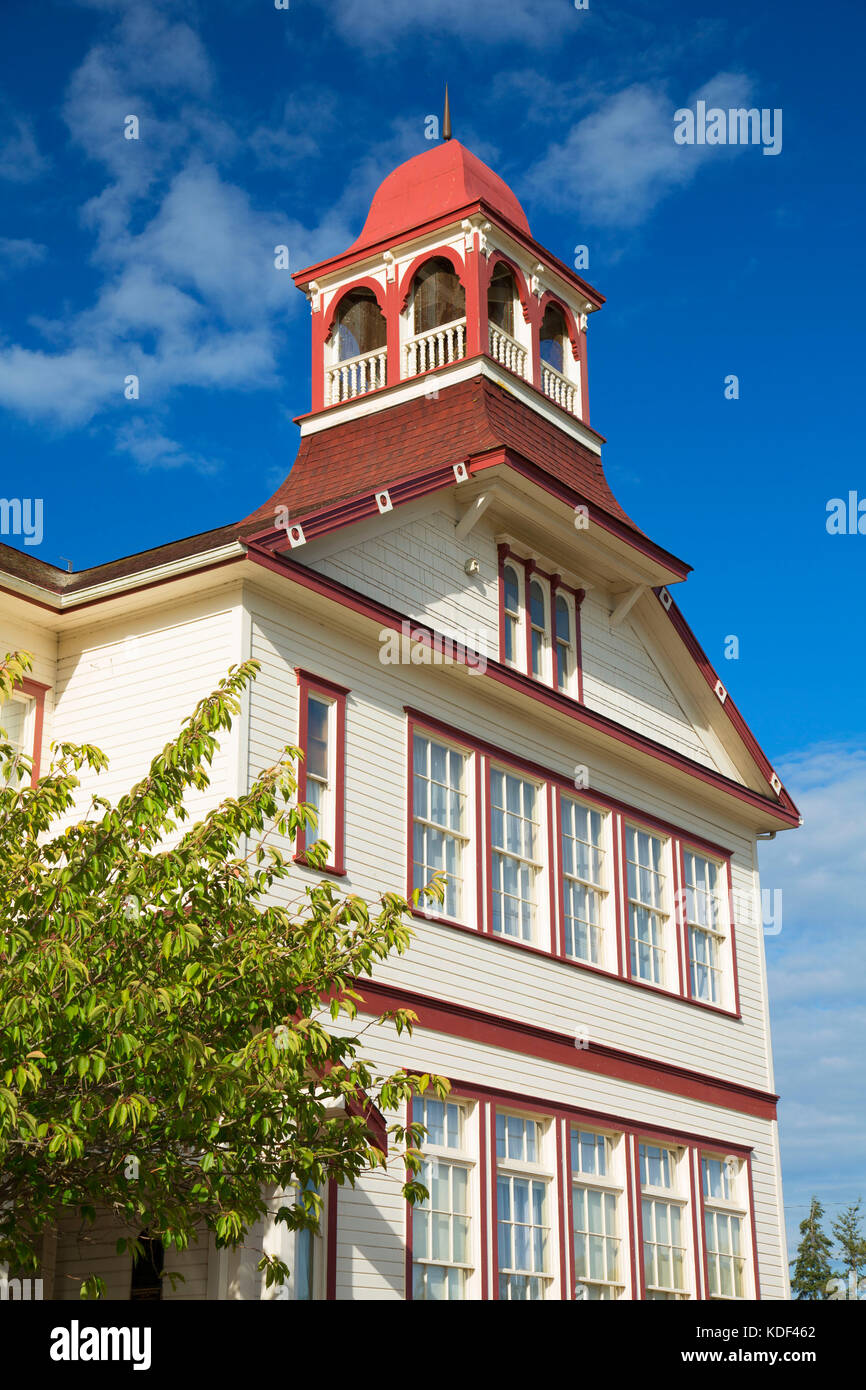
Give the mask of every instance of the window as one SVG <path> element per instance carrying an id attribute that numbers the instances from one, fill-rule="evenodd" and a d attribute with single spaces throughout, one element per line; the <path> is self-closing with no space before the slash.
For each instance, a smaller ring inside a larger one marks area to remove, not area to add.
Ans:
<path id="1" fill-rule="evenodd" d="M 516 287 L 513 273 L 505 263 L 500 261 L 494 268 L 488 291 L 488 321 L 514 338 L 514 328 Z"/>
<path id="2" fill-rule="evenodd" d="M 492 768 L 490 773 L 492 917 L 493 932 L 528 941 L 535 939 L 538 919 L 537 885 L 540 869 L 539 789 L 533 782 L 498 768 Z"/>
<path id="3" fill-rule="evenodd" d="M 623 1293 L 624 1285 L 619 1228 L 619 1211 L 623 1185 L 613 1174 L 614 1140 L 602 1133 L 574 1129 L 571 1133 L 571 1151 L 574 1261 L 577 1286 L 583 1297 L 592 1301 L 616 1299 Z"/>
<path id="4" fill-rule="evenodd" d="M 511 1300 L 540 1300 L 546 1296 L 551 1280 L 551 1268 L 549 1194 L 550 1175 L 543 1170 L 542 1159 L 543 1138 L 541 1123 L 512 1114 L 496 1113 L 497 1180 L 496 1185 L 499 1298 Z"/>
<path id="5" fill-rule="evenodd" d="M 305 863 L 308 844 L 323 841 L 329 846 L 329 871 L 344 873 L 344 778 L 346 689 L 298 670 L 300 691 L 299 744 L 303 755 L 298 774 L 298 801 L 312 806 L 316 813 L 316 826 L 300 830 L 297 839 L 297 858 Z"/>
<path id="6" fill-rule="evenodd" d="M 633 977 L 659 985 L 664 984 L 666 978 L 665 945 L 667 914 L 665 905 L 664 842 L 661 838 L 632 826 L 627 826 L 626 831 L 631 969 Z"/>
<path id="7" fill-rule="evenodd" d="M 386 322 L 373 292 L 365 287 L 347 293 L 340 302 L 336 317 L 334 330 L 338 360 L 342 361 L 384 348 L 386 344 Z"/>
<path id="8" fill-rule="evenodd" d="M 521 623 L 520 580 L 515 565 L 505 564 L 503 574 L 504 642 L 504 660 L 512 664 L 520 664 L 518 638 Z"/>
<path id="9" fill-rule="evenodd" d="M 684 854 L 684 865 L 686 920 L 688 935 L 691 990 L 693 998 L 717 1004 L 723 1003 L 723 978 L 722 959 L 725 937 L 719 884 L 720 868 L 714 861 L 687 850 Z"/>
<path id="10" fill-rule="evenodd" d="M 560 374 L 565 374 L 565 344 L 567 340 L 567 331 L 564 317 L 561 310 L 555 304 L 549 304 L 545 311 L 540 332 L 540 354 L 541 360 Z"/>
<path id="11" fill-rule="evenodd" d="M 604 821 L 602 813 L 563 795 L 561 801 L 561 846 L 565 940 L 565 953 L 570 957 L 593 964 L 601 963 L 603 956 L 602 929 L 602 914 L 605 853 L 602 844 Z"/>
<path id="12" fill-rule="evenodd" d="M 560 576 L 549 574 L 534 565 L 532 561 L 512 555 L 504 542 L 500 547 L 501 579 L 501 660 L 574 698 L 581 698 L 578 663 L 578 605 L 584 596 L 582 591 L 570 589 Z"/>
<path id="13" fill-rule="evenodd" d="M 563 593 L 557 593 L 555 603 L 555 642 L 556 682 L 557 688 L 566 693 L 573 693 L 574 680 L 576 669 L 576 655 L 574 635 L 574 626 L 571 602 Z"/>
<path id="14" fill-rule="evenodd" d="M 639 1147 L 639 1166 L 642 1198 L 641 1207 L 643 1238 L 644 1275 L 647 1300 L 675 1300 L 687 1297 L 686 1270 L 687 1243 L 685 1213 L 685 1203 L 677 1194 L 680 1160 L 680 1151 L 656 1144 L 640 1142 Z"/>
<path id="15" fill-rule="evenodd" d="M 164 1254 L 163 1243 L 159 1238 L 150 1236 L 146 1228 L 139 1234 L 138 1239 L 142 1247 L 141 1254 L 133 1255 L 131 1275 L 130 1301 L 161 1301 L 163 1296 L 163 1284 Z"/>
<path id="16" fill-rule="evenodd" d="M 413 889 L 423 888 L 437 872 L 447 874 L 443 910 L 449 918 L 462 919 L 465 912 L 465 853 L 468 840 L 467 770 L 469 760 L 466 755 L 427 735 L 415 733 L 413 739 Z"/>
<path id="17" fill-rule="evenodd" d="M 414 296 L 413 311 L 415 336 L 465 317 L 465 298 L 463 286 L 451 263 L 446 258 L 436 257 L 426 262 L 417 273 L 414 280 Z"/>
<path id="18" fill-rule="evenodd" d="M 466 1298 L 472 1264 L 470 1218 L 472 1165 L 468 1155 L 465 1134 L 467 1123 L 466 1107 L 456 1102 L 431 1099 L 413 1100 L 413 1120 L 425 1125 L 427 1134 L 421 1145 L 426 1155 L 418 1178 L 428 1190 L 429 1198 L 414 1208 L 411 1214 L 412 1225 L 413 1299 L 421 1301 L 448 1301 Z"/>
<path id="19" fill-rule="evenodd" d="M 534 578 L 530 581 L 529 592 L 531 647 L 531 674 L 537 679 L 543 679 L 547 673 L 547 645 L 548 617 L 547 598 L 544 588 L 538 579 Z"/>
<path id="20" fill-rule="evenodd" d="M 744 1175 L 742 1162 L 733 1158 L 703 1156 L 701 1160 L 708 1298 L 717 1300 L 746 1298 L 745 1210 L 740 1198 Z"/>
<path id="21" fill-rule="evenodd" d="M 11 756 L 8 762 L 0 765 L 0 784 L 16 787 L 24 780 L 30 778 L 27 770 L 19 760 L 22 755 L 36 761 L 36 744 L 37 703 L 35 699 L 16 693 L 0 705 L 0 739 L 0 743 L 11 745 Z"/>

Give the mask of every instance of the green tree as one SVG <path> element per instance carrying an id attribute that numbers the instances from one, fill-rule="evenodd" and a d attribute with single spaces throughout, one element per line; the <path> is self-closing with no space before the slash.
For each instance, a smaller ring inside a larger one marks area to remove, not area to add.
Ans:
<path id="1" fill-rule="evenodd" d="M 791 1284 L 792 1293 L 797 1300 L 823 1300 L 828 1297 L 827 1286 L 832 1277 L 832 1271 L 830 1263 L 831 1242 L 821 1226 L 824 1214 L 823 1206 L 816 1197 L 812 1197 L 808 1217 L 800 1223 L 801 1240 L 797 1250 Z"/>
<path id="2" fill-rule="evenodd" d="M 103 771 L 108 759 L 92 745 L 53 744 L 51 766 L 32 788 L 29 763 L 0 730 L 0 1260 L 27 1274 L 38 1267 L 42 1235 L 56 1226 L 59 1212 L 77 1212 L 86 1224 L 108 1206 L 132 1229 L 180 1250 L 209 1229 L 220 1246 L 236 1246 L 264 1211 L 267 1190 L 290 1192 L 278 1217 L 292 1229 L 317 1228 L 325 1182 L 352 1183 L 369 1168 L 386 1163 L 369 1106 L 393 1113 L 403 1100 L 430 1087 L 443 1096 L 447 1082 L 402 1071 L 383 1075 L 362 1056 L 354 984 L 384 958 L 409 946 L 408 903 L 397 894 L 384 894 L 375 909 L 321 881 L 292 901 L 286 881 L 291 865 L 273 842 L 278 834 L 293 840 L 300 826 L 316 824 L 312 808 L 295 806 L 297 749 L 287 748 L 279 762 L 259 776 L 248 794 L 226 801 L 192 824 L 183 797 L 206 787 L 220 732 L 229 729 L 258 663 L 238 665 L 195 710 L 139 783 L 113 805 L 98 794 L 75 813 L 80 770 Z M 389 1126 L 410 1203 L 428 1195 L 419 1182 L 421 1126 Z M 0 701 L 31 666 L 26 653 L 0 661 Z M 268 1283 L 284 1281 L 289 1270 L 272 1256 L 260 1262 Z M 398 1010 L 381 1016 L 399 1031 L 411 1030 L 414 1014 Z M 81 1287 L 82 1296 L 100 1296 L 105 1284 L 92 1274 Z M 119 1239 L 117 1249 L 142 1254 L 136 1236 Z M 324 865 L 327 847 L 319 843 L 308 857 Z"/>
<path id="3" fill-rule="evenodd" d="M 857 1298 L 860 1282 L 866 1272 L 866 1239 L 863 1234 L 861 1204 L 860 1199 L 845 1209 L 831 1227 L 838 1253 L 837 1257 L 842 1264 L 845 1292 L 843 1296 Z"/>

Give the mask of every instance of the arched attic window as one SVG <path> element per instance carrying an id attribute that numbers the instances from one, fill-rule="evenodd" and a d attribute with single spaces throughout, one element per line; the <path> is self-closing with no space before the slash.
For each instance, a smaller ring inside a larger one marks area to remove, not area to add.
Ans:
<path id="1" fill-rule="evenodd" d="M 386 321 L 373 292 L 364 286 L 345 294 L 338 307 L 331 340 L 337 362 L 326 369 L 326 399 L 328 404 L 335 404 L 387 385 Z"/>
<path id="2" fill-rule="evenodd" d="M 565 376 L 565 352 L 568 335 L 564 315 L 558 306 L 551 303 L 546 308 L 540 331 L 540 352 L 541 360 L 560 374 Z"/>
<path id="3" fill-rule="evenodd" d="M 162 1274 L 164 1266 L 164 1249 L 161 1240 L 149 1236 L 146 1229 L 138 1236 L 143 1248 L 141 1256 L 134 1256 L 131 1276 L 130 1301 L 153 1301 L 162 1300 L 163 1288 Z"/>
<path id="4" fill-rule="evenodd" d="M 420 267 L 413 280 L 411 318 L 413 335 L 405 345 L 405 375 L 413 376 L 441 367 L 464 357 L 466 332 L 464 289 L 451 263 L 442 257 L 433 257 Z"/>

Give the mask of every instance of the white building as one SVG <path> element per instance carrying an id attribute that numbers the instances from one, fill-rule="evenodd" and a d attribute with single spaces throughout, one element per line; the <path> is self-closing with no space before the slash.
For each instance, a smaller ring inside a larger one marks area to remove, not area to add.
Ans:
<path id="1" fill-rule="evenodd" d="M 97 743 L 112 759 L 103 795 L 121 794 L 230 664 L 254 655 L 263 667 L 213 771 L 212 798 L 236 794 L 291 741 L 307 749 L 301 794 L 322 807 L 322 836 L 334 846 L 328 877 L 373 899 L 388 889 L 410 890 L 443 865 L 451 874 L 442 917 L 418 915 L 414 946 L 362 986 L 369 1013 L 405 1004 L 421 1019 L 411 1041 L 382 1026 L 370 1046 L 383 1066 L 432 1070 L 452 1079 L 452 1100 L 419 1108 L 429 1130 L 431 1203 L 411 1217 L 395 1173 L 329 1192 L 323 1236 L 298 1247 L 270 1229 L 249 1242 L 283 1243 L 295 1273 L 290 1296 L 339 1299 L 787 1297 L 788 1289 L 756 839 L 798 823 L 798 813 L 671 597 L 690 569 L 643 534 L 610 494 L 588 410 L 586 323 L 603 299 L 535 240 L 513 192 L 458 142 L 448 141 L 406 162 L 382 183 L 359 240 L 346 252 L 294 276 L 312 308 L 313 396 L 293 470 L 274 496 L 243 522 L 70 575 L 5 546 L 0 557 L 0 640 L 35 653 L 35 671 L 10 719 L 23 745 L 44 751 L 52 737 Z M 107 1217 L 85 1259 L 72 1227 L 62 1233 L 46 1270 L 54 1297 L 77 1298 L 76 1273 L 98 1267 L 112 1297 L 130 1297 L 130 1267 Z M 187 1276 L 171 1298 L 263 1297 L 251 1257 L 219 1255 L 205 1245 L 167 1263 Z M 300 861 L 297 884 L 317 876 Z"/>

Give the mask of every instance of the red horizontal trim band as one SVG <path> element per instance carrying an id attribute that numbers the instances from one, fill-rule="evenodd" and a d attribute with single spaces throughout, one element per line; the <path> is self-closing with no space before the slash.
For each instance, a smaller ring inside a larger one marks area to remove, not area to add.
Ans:
<path id="1" fill-rule="evenodd" d="M 419 1025 L 450 1037 L 457 1037 L 518 1054 L 598 1074 L 768 1120 L 776 1119 L 777 1095 L 590 1041 L 586 1048 L 576 1048 L 573 1036 L 488 1013 L 482 1010 L 367 979 L 358 982 L 356 987 L 373 1014 L 380 1009 L 410 1008 L 417 1014 Z"/>
<path id="2" fill-rule="evenodd" d="M 639 751 L 760 810 L 787 824 L 799 825 L 799 816 L 792 815 L 767 797 L 731 780 L 722 774 L 654 741 L 579 703 L 489 658 L 485 676 L 512 687 L 564 714 L 581 724 Z M 288 578 L 314 592 L 396 631 L 401 631 L 404 621 L 431 640 L 444 641 L 442 635 L 426 625 L 412 621 L 407 615 L 360 594 L 338 581 L 328 578 L 285 556 L 277 554 L 249 540 L 248 558 L 254 563 Z"/>

